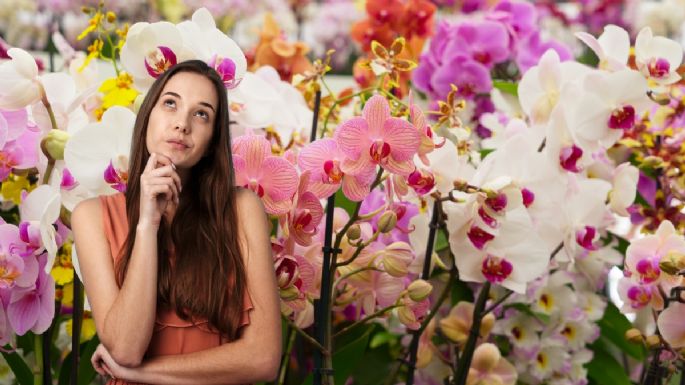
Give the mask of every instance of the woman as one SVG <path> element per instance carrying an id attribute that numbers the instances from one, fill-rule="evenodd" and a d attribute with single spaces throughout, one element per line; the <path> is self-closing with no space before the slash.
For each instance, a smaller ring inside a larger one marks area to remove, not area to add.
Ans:
<path id="1" fill-rule="evenodd" d="M 229 130 L 228 106 L 224 85 L 217 73 L 203 62 L 194 60 L 176 64 L 157 79 L 142 104 L 134 127 L 127 192 L 82 201 L 72 212 L 72 225 L 83 280 L 101 343 L 91 360 L 98 373 L 112 375 L 109 384 L 240 384 L 273 380 L 277 374 L 281 351 L 280 311 L 269 236 L 269 223 L 259 197 L 249 190 L 235 187 Z"/>

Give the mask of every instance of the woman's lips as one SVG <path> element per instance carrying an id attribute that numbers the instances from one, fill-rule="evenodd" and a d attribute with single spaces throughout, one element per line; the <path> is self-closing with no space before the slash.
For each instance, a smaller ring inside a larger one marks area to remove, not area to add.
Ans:
<path id="1" fill-rule="evenodd" d="M 188 148 L 187 146 L 181 143 L 172 141 L 167 141 L 168 144 L 173 148 L 177 150 L 184 150 Z"/>

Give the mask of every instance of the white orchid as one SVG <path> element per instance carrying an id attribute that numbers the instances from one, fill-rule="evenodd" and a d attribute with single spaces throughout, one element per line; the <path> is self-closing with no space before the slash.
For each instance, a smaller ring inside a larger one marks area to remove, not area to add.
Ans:
<path id="1" fill-rule="evenodd" d="M 131 144 L 135 115 L 131 110 L 119 106 L 113 106 L 104 113 L 101 122 L 89 124 L 71 137 L 65 148 L 65 164 L 77 181 L 94 195 L 109 194 L 119 191 L 124 191 L 128 176 L 128 160 Z"/>
<path id="2" fill-rule="evenodd" d="M 90 96 L 96 92 L 98 86 L 91 86 L 78 95 L 75 81 L 71 76 L 65 73 L 51 73 L 40 77 L 45 91 L 46 97 L 50 104 L 57 124 L 57 128 L 72 134 L 84 126 L 89 123 L 89 118 L 82 106 L 83 102 Z M 34 103 L 31 109 L 33 119 L 44 134 L 53 129 L 47 109 L 42 103 Z"/>
<path id="3" fill-rule="evenodd" d="M 523 111 L 530 117 L 532 124 L 543 124 L 547 122 L 560 97 L 561 91 L 564 85 L 575 81 L 591 71 L 588 67 L 574 61 L 561 62 L 558 54 L 550 48 L 542 57 L 538 65 L 531 68 L 525 73 L 518 87 L 518 95 Z"/>
<path id="4" fill-rule="evenodd" d="M 606 25 L 603 32 L 598 39 L 585 32 L 580 32 L 576 33 L 576 37 L 582 41 L 596 54 L 599 59 L 599 68 L 603 70 L 614 71 L 625 70 L 630 53 L 630 38 L 628 32 L 622 28 L 615 25 Z"/>
<path id="5" fill-rule="evenodd" d="M 562 102 L 567 111 L 568 122 L 576 143 L 592 152 L 610 147 L 623 136 L 624 130 L 632 129 L 641 115 L 651 103 L 647 95 L 647 81 L 639 72 L 631 70 L 624 70 L 619 72 L 608 73 L 599 71 L 588 74 L 583 78 L 582 93 L 580 99 L 575 92 L 573 97 L 564 97 Z"/>
<path id="6" fill-rule="evenodd" d="M 122 48 L 120 56 L 122 65 L 133 78 L 135 87 L 142 92 L 147 91 L 157 77 L 176 63 L 193 58 L 193 54 L 183 43 L 182 34 L 175 24 L 167 22 L 158 22 L 154 23 L 140 22 L 135 24 L 129 29 L 125 43 Z"/>
<path id="7" fill-rule="evenodd" d="M 20 216 L 22 221 L 19 227 L 23 240 L 29 244 L 34 250 L 34 254 L 38 254 L 44 250 L 47 250 L 48 258 L 45 268 L 48 275 L 52 267 L 57 251 L 56 229 L 53 225 L 59 217 L 61 205 L 60 192 L 50 185 L 41 185 L 29 193 L 24 199 L 19 208 Z"/>
<path id="8" fill-rule="evenodd" d="M 247 62 L 244 54 L 237 44 L 223 32 L 216 28 L 214 18 L 208 10 L 203 7 L 193 12 L 192 19 L 179 23 L 177 27 L 181 34 L 185 46 L 192 50 L 195 58 L 206 62 L 220 74 L 227 88 L 232 89 L 236 87 L 245 74 L 247 67 Z"/>
<path id="9" fill-rule="evenodd" d="M 445 195 L 454 189 L 454 182 L 460 180 L 470 180 L 473 176 L 476 170 L 469 164 L 467 156 L 460 156 L 456 147 L 452 141 L 445 141 L 444 145 L 434 150 L 426 155 L 431 165 L 430 171 L 432 172 L 435 179 L 435 187 L 441 194 Z M 415 158 L 415 164 L 420 164 L 420 160 L 417 155 Z"/>
<path id="10" fill-rule="evenodd" d="M 653 36 L 651 28 L 645 27 L 639 33 L 636 39 L 635 46 L 635 61 L 637 68 L 641 71 L 643 75 L 662 85 L 672 84 L 680 80 L 681 76 L 676 72 L 682 62 L 683 56 L 683 47 L 677 42 L 667 38 L 659 36 Z"/>
<path id="11" fill-rule="evenodd" d="M 27 52 L 18 48 L 10 48 L 7 53 L 13 59 L 0 64 L 0 83 L 2 86 L 0 89 L 0 108 L 14 110 L 23 108 L 37 101 L 41 100 L 42 94 L 42 87 L 39 78 L 38 68 L 34 58 Z"/>

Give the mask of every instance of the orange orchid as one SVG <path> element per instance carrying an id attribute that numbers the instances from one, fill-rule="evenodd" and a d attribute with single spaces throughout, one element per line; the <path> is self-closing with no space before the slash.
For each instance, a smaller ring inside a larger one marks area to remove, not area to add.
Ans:
<path id="1" fill-rule="evenodd" d="M 310 51 L 308 45 L 302 42 L 289 42 L 284 39 L 282 32 L 270 13 L 265 16 L 265 23 L 260 35 L 260 41 L 255 49 L 253 61 L 250 68 L 253 71 L 262 66 L 272 66 L 277 70 L 282 80 L 290 82 L 294 74 L 301 74 L 313 68 L 312 64 L 305 55 Z"/>

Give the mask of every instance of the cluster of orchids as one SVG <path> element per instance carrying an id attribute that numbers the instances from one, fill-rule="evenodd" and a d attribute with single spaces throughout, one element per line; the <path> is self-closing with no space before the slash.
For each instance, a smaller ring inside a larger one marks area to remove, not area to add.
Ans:
<path id="1" fill-rule="evenodd" d="M 73 312 L 65 294 L 78 265 L 70 229 L 70 211 L 84 198 L 126 191 L 129 153 L 136 108 L 157 76 L 183 60 L 201 59 L 217 71 L 227 88 L 231 118 L 232 150 L 236 184 L 256 192 L 272 220 L 272 249 L 288 343 L 279 380 L 283 383 L 295 337 L 299 335 L 323 356 L 322 373 L 326 382 L 340 381 L 331 370 L 338 366 L 335 342 L 356 331 L 380 327 L 395 337 L 397 362 L 387 383 L 464 384 L 588 384 L 588 377 L 601 382 L 602 370 L 594 360 L 617 361 L 612 344 L 626 349 L 648 377 L 682 370 L 685 341 L 683 282 L 685 248 L 680 217 L 657 215 L 680 196 L 682 184 L 669 184 L 670 200 L 647 192 L 652 184 L 660 192 L 664 180 L 678 182 L 683 176 L 668 169 L 664 162 L 681 162 L 642 140 L 655 136 L 669 148 L 679 147 L 684 137 L 681 132 L 655 133 L 649 128 L 671 125 L 662 108 L 677 111 L 683 47 L 644 28 L 632 44 L 628 31 L 610 24 L 598 38 L 582 31 L 576 35 L 599 59 L 595 67 L 572 61 L 569 49 L 554 41 L 542 41 L 535 9 L 526 1 L 504 0 L 477 18 L 439 24 L 426 52 L 415 63 L 411 37 L 393 37 L 386 42 L 370 39 L 364 66 L 374 81 L 358 91 L 332 92 L 324 79 L 330 58 L 303 66 L 255 66 L 233 40 L 219 30 L 209 10 L 200 8 L 185 22 L 142 22 L 118 29 L 115 15 L 96 9 L 83 37 L 94 40 L 87 53 L 76 52 L 58 35 L 53 37 L 64 59 L 63 72 L 40 72 L 33 56 L 17 47 L 8 49 L 9 59 L 0 65 L 0 170 L 3 221 L 0 238 L 0 342 L 9 351 L 15 348 L 14 335 L 43 334 Z M 645 328 L 624 335 L 611 338 L 607 316 L 622 317 L 606 295 L 608 271 L 617 266 L 624 271 L 618 289 L 624 312 L 648 314 Z M 381 3 L 369 2 L 367 26 L 370 34 L 391 33 L 393 19 Z M 400 2 L 406 15 L 421 14 L 419 42 L 432 32 L 432 7 L 417 1 Z M 275 52 L 289 44 L 276 32 L 260 52 Z M 98 58 L 111 61 L 115 76 L 102 78 L 94 64 Z M 653 234 L 628 233 L 620 227 L 631 220 Z M 403 80 L 412 76 L 418 91 L 403 90 Z"/>

